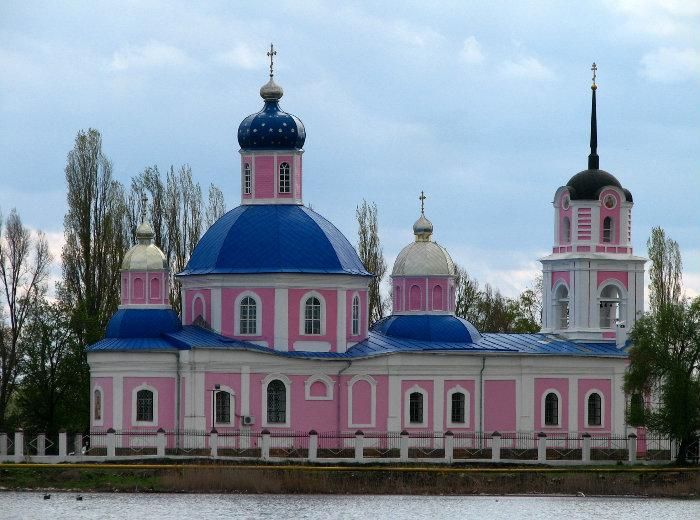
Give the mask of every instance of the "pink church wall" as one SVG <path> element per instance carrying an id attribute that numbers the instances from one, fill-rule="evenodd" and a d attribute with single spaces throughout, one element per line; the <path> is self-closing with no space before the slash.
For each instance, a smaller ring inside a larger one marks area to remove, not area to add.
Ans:
<path id="1" fill-rule="evenodd" d="M 270 155 L 263 156 L 254 156 L 255 166 L 255 175 L 254 179 L 255 185 L 255 198 L 271 198 L 274 196 L 275 188 L 275 173 L 273 172 L 274 168 L 274 157 Z"/>
<path id="2" fill-rule="evenodd" d="M 293 156 L 289 155 L 281 155 L 277 157 L 278 170 L 275 174 L 275 190 L 278 191 L 279 189 L 278 183 L 279 171 L 279 167 L 283 162 L 287 162 L 290 166 L 290 181 L 292 185 L 295 183 L 293 179 L 295 174 L 294 167 Z M 294 193 L 293 186 L 291 186 L 290 193 L 278 193 L 278 198 L 292 198 Z"/>
<path id="3" fill-rule="evenodd" d="M 612 400 L 611 389 L 611 379 L 579 379 L 578 384 L 578 411 L 579 431 L 610 431 L 612 422 L 611 411 L 611 404 Z M 585 421 L 585 416 L 587 404 L 586 397 L 586 393 L 594 389 L 599 392 L 603 399 L 602 408 L 603 412 L 602 423 L 601 427 L 588 427 Z"/>
<path id="4" fill-rule="evenodd" d="M 601 204 L 600 209 L 600 217 L 599 242 L 603 244 L 603 233 L 604 219 L 607 217 L 611 217 L 614 223 L 612 240 L 609 244 L 620 244 L 620 234 L 621 220 L 620 216 L 621 200 L 619 195 L 615 190 L 607 189 L 600 193 Z M 614 208 L 610 209 L 608 208 L 602 203 L 607 195 L 612 195 L 616 200 L 616 204 Z"/>
<path id="5" fill-rule="evenodd" d="M 167 429 L 172 429 L 175 425 L 175 405 L 174 401 L 175 393 L 175 378 L 167 377 L 125 377 L 123 381 L 123 421 L 124 429 L 134 428 L 145 429 L 156 429 L 160 427 Z M 132 404 L 135 397 L 133 390 L 144 383 L 157 391 L 158 408 L 157 424 L 153 426 L 145 426 L 138 424 L 134 424 L 132 420 Z"/>
<path id="6" fill-rule="evenodd" d="M 565 431 L 568 429 L 569 397 L 569 390 L 568 379 L 564 378 L 535 378 L 535 386 L 534 390 L 535 400 L 535 422 L 534 426 L 536 430 L 551 431 Z M 546 393 L 551 390 L 555 390 L 559 393 L 560 405 L 559 426 L 544 426 L 543 405 Z"/>
<path id="7" fill-rule="evenodd" d="M 294 155 L 294 179 L 293 186 L 294 194 L 297 199 L 302 199 L 302 155 Z"/>
<path id="8" fill-rule="evenodd" d="M 577 239 L 583 241 L 587 241 L 591 240 L 592 208 L 578 208 L 577 221 Z"/>
<path id="9" fill-rule="evenodd" d="M 433 429 L 433 424 L 434 382 L 431 380 L 404 380 L 401 384 L 402 391 L 401 395 L 402 403 L 402 414 L 401 416 L 403 428 L 409 431 Z M 426 391 L 423 404 L 424 425 L 420 426 L 414 425 L 408 422 L 408 412 L 410 390 L 414 387 L 418 387 Z"/>
<path id="10" fill-rule="evenodd" d="M 453 431 L 460 430 L 475 430 L 475 405 L 474 401 L 475 391 L 475 380 L 450 380 L 444 382 L 444 408 L 443 415 L 444 419 L 442 427 L 444 431 L 449 430 Z M 448 422 L 450 421 L 450 417 L 448 414 L 450 410 L 449 406 L 448 397 L 449 391 L 458 386 L 464 388 L 468 393 L 468 425 L 464 428 L 459 428 L 455 426 L 448 426 Z"/>
<path id="11" fill-rule="evenodd" d="M 401 285 L 395 281 L 393 291 L 394 291 L 393 298 L 393 312 L 400 312 L 404 310 L 403 305 L 403 290 Z"/>
<path id="12" fill-rule="evenodd" d="M 486 380 L 484 384 L 484 431 L 491 432 L 498 430 L 499 432 L 516 430 L 516 380 Z"/>
<path id="13" fill-rule="evenodd" d="M 372 377 L 376 383 L 376 404 L 375 427 L 367 426 L 360 427 L 364 431 L 385 431 L 387 427 L 387 419 L 389 411 L 388 400 L 388 376 L 374 375 Z M 340 422 L 341 428 L 346 430 L 351 428 L 348 419 L 348 400 L 350 389 L 349 383 L 355 376 L 341 376 L 339 392 L 335 397 L 340 399 Z M 362 410 L 366 410 L 366 418 L 371 411 L 371 404 L 367 393 L 363 393 L 362 386 L 358 387 L 359 392 L 357 396 L 353 393 L 353 413 L 363 413 Z M 353 424 L 368 424 L 357 421 L 357 415 L 353 415 Z M 334 422 L 332 430 L 337 427 Z"/>
<path id="14" fill-rule="evenodd" d="M 560 281 L 564 282 L 569 289 L 570 285 L 570 273 L 567 271 L 556 271 L 552 273 L 552 289 Z"/>
<path id="15" fill-rule="evenodd" d="M 142 272 L 130 272 L 129 274 L 131 282 L 131 296 L 130 303 L 137 304 L 142 304 L 146 303 L 145 292 L 145 283 L 146 273 Z"/>
<path id="16" fill-rule="evenodd" d="M 245 155 L 241 157 L 241 190 L 243 199 L 251 199 L 254 195 L 251 193 L 246 195 L 244 188 L 244 181 L 245 163 L 249 164 L 251 169 L 251 191 L 253 191 L 255 177 L 253 171 L 253 160 L 252 156 Z"/>
<path id="17" fill-rule="evenodd" d="M 274 299 L 274 288 L 256 288 L 244 289 L 222 288 L 221 305 L 221 334 L 230 337 L 239 337 L 243 339 L 257 341 L 266 341 L 272 348 L 274 339 L 274 322 L 275 318 Z M 257 309 L 261 319 L 261 325 L 257 335 L 235 336 L 235 326 L 236 322 L 239 318 L 236 306 L 236 300 L 240 294 L 249 291 L 255 293 L 260 300 L 261 308 Z"/>
<path id="18" fill-rule="evenodd" d="M 184 310 L 185 318 L 185 325 L 192 324 L 197 315 L 197 312 L 204 310 L 203 317 L 208 323 L 211 323 L 211 294 L 210 289 L 190 289 L 185 292 L 185 306 Z M 201 299 L 201 302 L 195 302 L 194 299 Z"/>
<path id="19" fill-rule="evenodd" d="M 94 395 L 94 390 L 99 386 L 102 390 L 102 426 L 99 427 L 105 429 L 113 427 L 113 377 L 94 377 L 92 380 L 91 388 Z M 90 411 L 91 417 L 91 423 L 94 422 L 94 401 Z"/>
<path id="20" fill-rule="evenodd" d="M 337 351 L 337 291 L 333 290 L 323 289 L 314 291 L 322 296 L 325 301 L 325 334 L 315 335 L 307 335 L 303 334 L 303 316 L 301 310 L 302 305 L 301 298 L 311 291 L 304 289 L 290 289 L 288 292 L 288 302 L 289 316 L 288 335 L 290 342 L 290 350 L 293 350 L 293 345 L 294 341 L 327 341 L 331 343 L 331 351 Z"/>
<path id="21" fill-rule="evenodd" d="M 570 238 L 573 238 L 574 226 L 574 220 L 572 212 L 572 208 L 571 206 L 567 209 L 559 208 L 559 235 L 558 239 L 560 244 L 568 244 L 571 242 L 566 240 L 565 234 L 564 219 L 567 218 L 569 219 L 570 228 Z M 562 198 L 569 195 L 567 191 L 566 193 L 562 194 Z"/>
<path id="22" fill-rule="evenodd" d="M 309 395 L 312 397 L 325 397 L 328 391 L 326 382 L 321 381 L 315 381 L 310 385 L 309 390 Z"/>
<path id="23" fill-rule="evenodd" d="M 423 294 L 423 289 L 421 285 L 415 284 L 411 284 L 409 291 L 409 310 L 422 310 L 424 307 L 423 303 L 424 299 Z"/>
<path id="24" fill-rule="evenodd" d="M 601 271 L 597 273 L 597 286 L 600 287 L 607 280 L 616 280 L 620 282 L 625 288 L 628 288 L 628 272 L 623 272 Z"/>
<path id="25" fill-rule="evenodd" d="M 346 340 L 358 341 L 367 335 L 368 320 L 367 307 L 367 290 L 362 290 L 358 291 L 346 291 Z M 360 326 L 358 335 L 352 335 L 352 301 L 355 294 L 359 295 L 360 303 Z"/>
<path id="26" fill-rule="evenodd" d="M 227 425 L 216 426 L 217 430 L 224 428 L 229 428 L 236 429 L 240 428 L 240 399 L 241 393 L 240 378 L 240 374 L 236 373 L 227 373 L 205 372 L 204 398 L 205 404 L 205 419 L 207 432 L 212 428 L 213 409 L 212 400 L 216 384 L 230 388 L 233 392 L 231 398 L 233 401 L 231 423 Z M 227 390 L 225 387 L 221 390 Z"/>
<path id="27" fill-rule="evenodd" d="M 352 393 L 352 418 L 353 424 L 362 424 L 364 425 L 372 423 L 371 408 L 371 402 L 372 386 L 367 380 L 358 380 L 347 390 Z"/>
<path id="28" fill-rule="evenodd" d="M 129 277 L 127 272 L 123 272 L 121 276 L 121 289 L 120 293 L 121 299 L 121 304 L 128 304 L 130 295 L 129 286 Z"/>

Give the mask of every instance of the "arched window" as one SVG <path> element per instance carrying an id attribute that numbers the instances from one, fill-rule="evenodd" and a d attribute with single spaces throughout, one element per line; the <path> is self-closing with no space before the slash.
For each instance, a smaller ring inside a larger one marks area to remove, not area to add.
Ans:
<path id="1" fill-rule="evenodd" d="M 359 335 L 360 331 L 360 303 L 359 296 L 355 295 L 352 301 L 352 335 L 355 336 Z"/>
<path id="2" fill-rule="evenodd" d="M 546 395 L 545 400 L 545 426 L 559 426 L 559 398 L 555 393 L 551 392 Z"/>
<path id="3" fill-rule="evenodd" d="M 419 424 L 423 423 L 423 394 L 419 392 L 412 392 L 409 397 L 409 423 Z"/>
<path id="4" fill-rule="evenodd" d="M 287 402 L 286 389 L 286 385 L 280 380 L 276 379 L 269 382 L 267 386 L 267 423 L 272 424 L 286 423 L 286 406 Z"/>
<path id="5" fill-rule="evenodd" d="M 569 217 L 565 216 L 562 221 L 562 243 L 569 243 L 571 240 L 571 221 Z"/>
<path id="6" fill-rule="evenodd" d="M 145 297 L 144 292 L 144 281 L 142 277 L 138 277 L 133 280 L 133 295 L 134 299 L 142 299 Z"/>
<path id="7" fill-rule="evenodd" d="M 243 184 L 244 194 L 251 194 L 252 190 L 252 177 L 251 168 L 249 163 L 245 163 L 244 166 L 244 177 L 243 175 L 244 180 Z"/>
<path id="8" fill-rule="evenodd" d="M 603 243 L 612 243 L 614 235 L 614 220 L 609 216 L 605 218 L 603 224 Z"/>
<path id="9" fill-rule="evenodd" d="M 557 289 L 555 293 L 554 305 L 555 307 L 555 328 L 562 329 L 567 329 L 569 326 L 569 299 L 568 290 L 566 286 L 562 284 Z"/>
<path id="10" fill-rule="evenodd" d="M 441 285 L 434 285 L 432 293 L 432 306 L 433 310 L 444 310 L 443 299 L 443 291 Z"/>
<path id="11" fill-rule="evenodd" d="M 239 333 L 242 335 L 254 335 L 258 334 L 257 327 L 257 303 L 254 298 L 247 296 L 241 300 L 239 307 Z"/>
<path id="12" fill-rule="evenodd" d="M 602 290 L 599 303 L 600 311 L 600 328 L 609 329 L 614 328 L 621 315 L 621 309 L 622 297 L 620 289 L 614 285 L 608 285 Z"/>
<path id="13" fill-rule="evenodd" d="M 205 318 L 205 305 L 204 300 L 200 294 L 199 294 L 194 297 L 192 304 L 192 322 L 195 322 L 200 317 L 204 322 Z"/>
<path id="14" fill-rule="evenodd" d="M 602 426 L 602 400 L 600 394 L 594 392 L 589 395 L 588 400 L 587 406 L 588 416 L 588 426 Z"/>
<path id="15" fill-rule="evenodd" d="M 321 302 L 317 297 L 313 296 L 307 299 L 304 306 L 304 334 L 309 335 L 321 335 Z"/>
<path id="16" fill-rule="evenodd" d="M 231 424 L 231 395 L 228 391 L 220 390 L 215 392 L 215 423 L 222 424 Z"/>
<path id="17" fill-rule="evenodd" d="M 420 310 L 421 308 L 422 299 L 421 288 L 417 285 L 412 285 L 410 289 L 410 298 L 409 296 L 410 303 L 410 307 L 409 305 L 410 310 Z"/>
<path id="18" fill-rule="evenodd" d="M 100 389 L 95 389 L 94 392 L 94 421 L 102 421 L 102 393 Z"/>
<path id="19" fill-rule="evenodd" d="M 462 392 L 454 392 L 451 396 L 451 423 L 466 423 L 466 395 Z"/>
<path id="20" fill-rule="evenodd" d="M 152 277 L 150 283 L 150 293 L 149 295 L 151 299 L 161 299 L 160 280 L 158 277 Z"/>
<path id="21" fill-rule="evenodd" d="M 279 166 L 279 193 L 291 193 L 291 182 L 290 165 L 286 162 L 282 162 Z"/>
<path id="22" fill-rule="evenodd" d="M 152 422 L 154 419 L 154 395 L 152 391 L 146 389 L 142 389 L 137 392 L 136 399 L 136 421 L 142 422 Z"/>

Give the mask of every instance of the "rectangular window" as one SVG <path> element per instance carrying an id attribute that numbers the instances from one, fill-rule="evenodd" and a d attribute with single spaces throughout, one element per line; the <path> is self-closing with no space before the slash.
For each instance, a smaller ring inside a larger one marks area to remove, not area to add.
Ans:
<path id="1" fill-rule="evenodd" d="M 321 306 L 320 302 L 317 298 L 313 297 L 308 299 L 305 305 L 304 324 L 304 330 L 307 335 L 321 335 Z"/>
<path id="2" fill-rule="evenodd" d="M 230 401 L 231 397 L 229 393 L 225 391 L 219 391 L 215 393 L 215 422 L 219 424 L 227 424 L 231 422 L 231 418 Z"/>
<path id="3" fill-rule="evenodd" d="M 286 162 L 282 162 L 279 167 L 279 193 L 291 193 L 291 178 L 290 165 Z"/>
<path id="4" fill-rule="evenodd" d="M 409 399 L 409 423 L 419 424 L 423 423 L 423 396 L 420 392 L 415 392 L 410 394 Z"/>
<path id="5" fill-rule="evenodd" d="M 154 417 L 153 408 L 154 403 L 153 400 L 153 392 L 146 390 L 141 390 L 137 392 L 137 400 L 136 421 L 152 422 Z"/>
<path id="6" fill-rule="evenodd" d="M 451 423 L 465 423 L 466 421 L 465 407 L 466 401 L 465 394 L 460 392 L 456 392 L 452 394 L 451 401 Z"/>

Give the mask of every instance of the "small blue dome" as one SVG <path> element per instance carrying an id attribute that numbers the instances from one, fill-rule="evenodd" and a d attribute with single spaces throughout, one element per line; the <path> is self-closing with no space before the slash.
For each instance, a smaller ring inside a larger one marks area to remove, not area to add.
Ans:
<path id="1" fill-rule="evenodd" d="M 244 205 L 229 211 L 210 227 L 198 243 L 185 269 L 179 275 L 195 275 L 215 273 L 306 273 L 368 275 L 353 246 L 335 226 L 318 214 L 305 206 L 280 204 L 276 205 Z"/>
<path id="2" fill-rule="evenodd" d="M 238 142 L 242 149 L 247 150 L 297 150 L 303 147 L 306 136 L 304 126 L 300 119 L 293 115 L 285 112 L 281 109 L 276 99 L 267 99 L 262 110 L 245 118 L 238 127 Z"/>
<path id="3" fill-rule="evenodd" d="M 106 334 L 106 338 L 153 338 L 160 337 L 161 335 L 178 331 L 182 328 L 180 319 L 175 311 L 171 308 L 165 309 L 160 308 L 152 309 L 119 309 L 112 317 L 107 325 Z"/>
<path id="4" fill-rule="evenodd" d="M 482 337 L 475 327 L 466 320 L 452 315 L 393 315 L 376 322 L 370 330 L 389 336 L 406 339 L 424 341 L 459 343 L 476 343 Z"/>

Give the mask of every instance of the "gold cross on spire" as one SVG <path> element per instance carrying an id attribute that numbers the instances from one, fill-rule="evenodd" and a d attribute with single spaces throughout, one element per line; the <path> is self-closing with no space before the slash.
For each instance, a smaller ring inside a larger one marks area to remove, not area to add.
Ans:
<path id="1" fill-rule="evenodd" d="M 593 74 L 592 79 L 592 89 L 594 89 L 595 90 L 597 88 L 596 83 L 596 73 L 598 68 L 595 62 L 592 65 L 591 70 Z"/>
<path id="2" fill-rule="evenodd" d="M 144 191 L 142 195 L 141 200 L 142 204 L 141 209 L 141 221 L 142 223 L 146 221 L 147 205 L 148 200 L 147 196 Z"/>
<path id="3" fill-rule="evenodd" d="M 421 196 L 420 194 L 419 199 L 421 203 L 421 214 L 424 214 L 424 202 L 427 197 L 425 196 L 423 191 L 421 191 Z"/>
<path id="4" fill-rule="evenodd" d="M 267 55 L 270 59 L 270 78 L 272 78 L 274 74 L 273 70 L 274 62 L 274 56 L 277 55 L 277 51 L 274 50 L 274 45 L 271 43 L 269 52 L 267 52 Z"/>

